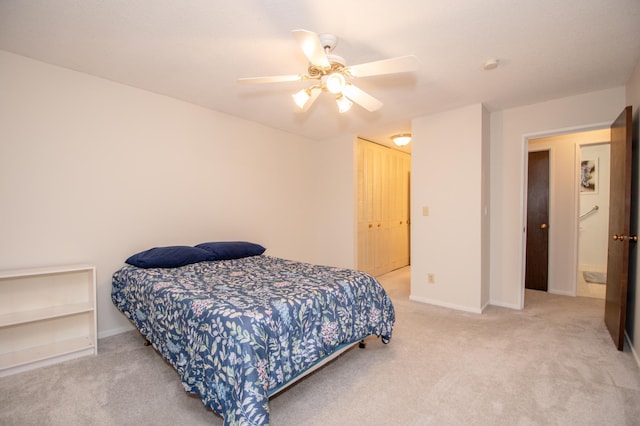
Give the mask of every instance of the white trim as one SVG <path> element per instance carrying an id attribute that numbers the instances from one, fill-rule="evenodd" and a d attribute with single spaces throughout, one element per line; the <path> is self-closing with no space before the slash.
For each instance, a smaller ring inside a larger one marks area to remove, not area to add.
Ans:
<path id="1" fill-rule="evenodd" d="M 413 301 L 439 306 L 456 310 L 479 314 L 482 314 L 482 310 L 485 308 L 480 309 L 459 305 L 443 302 L 437 300 L 410 295 L 409 299 Z"/>
<path id="2" fill-rule="evenodd" d="M 631 340 L 625 329 L 625 335 L 628 345 L 635 360 L 638 366 L 639 368 L 640 366 L 640 358 L 638 354 L 635 350 Z"/>
<path id="3" fill-rule="evenodd" d="M 566 291 L 550 289 L 549 288 L 548 293 L 556 295 L 560 295 L 565 296 L 575 297 L 577 295 L 570 291 Z"/>
<path id="4" fill-rule="evenodd" d="M 494 300 L 490 301 L 490 305 L 494 306 L 507 308 L 517 310 L 523 310 L 524 308 L 519 306 L 516 304 L 503 303 L 498 301 L 492 301 Z"/>
<path id="5" fill-rule="evenodd" d="M 98 333 L 98 339 L 100 339 L 112 336 L 126 332 L 136 329 L 132 326 L 128 326 L 126 327 L 122 327 L 108 330 L 102 331 Z"/>
<path id="6" fill-rule="evenodd" d="M 569 128 L 562 128 L 554 130 L 543 131 L 524 134 L 523 136 L 525 140 L 550 136 L 557 136 L 567 134 L 577 133 L 589 131 L 594 130 L 600 130 L 611 126 L 611 122 L 603 122 L 590 125 L 567 127 Z"/>
<path id="7" fill-rule="evenodd" d="M 528 138 L 525 134 L 521 143 L 521 170 L 523 170 L 521 177 L 520 206 L 522 207 L 520 228 L 522 229 L 521 238 L 521 264 L 519 292 L 519 305 L 518 310 L 523 310 L 525 302 L 526 261 L 527 219 L 528 174 L 528 157 L 529 153 L 528 148 L 529 142 Z"/>
<path id="8" fill-rule="evenodd" d="M 579 187 L 580 163 L 574 154 L 573 172 L 574 178 L 574 183 L 573 194 L 574 198 L 573 213 L 574 221 L 572 245 L 572 255 L 573 269 L 574 273 L 571 275 L 570 290 L 567 295 L 574 297 L 577 297 L 578 275 L 579 253 L 578 254 L 579 246 L 579 231 L 580 199 Z M 580 144 L 574 144 L 577 146 Z"/>
<path id="9" fill-rule="evenodd" d="M 79 351 L 44 359 L 19 365 L 6 369 L 0 370 L 0 377 L 4 377 L 23 372 L 39 368 L 56 364 L 75 359 L 88 356 L 97 356 L 97 347 L 91 347 Z"/>
<path id="10" fill-rule="evenodd" d="M 580 231 L 580 205 L 581 201 L 580 194 L 580 172 L 579 165 L 581 165 L 581 152 L 582 144 L 577 142 L 574 146 L 575 151 L 574 156 L 574 192 L 575 196 L 574 205 L 574 232 L 575 238 L 573 243 L 574 245 L 574 277 L 572 291 L 573 289 L 573 296 L 577 296 L 578 278 L 580 271 L 580 255 L 579 251 Z"/>

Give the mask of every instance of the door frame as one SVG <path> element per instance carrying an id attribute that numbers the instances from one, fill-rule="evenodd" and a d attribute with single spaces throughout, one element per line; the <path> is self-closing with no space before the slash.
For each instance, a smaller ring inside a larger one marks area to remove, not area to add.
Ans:
<path id="1" fill-rule="evenodd" d="M 529 144 L 530 140 L 546 137 L 567 135 L 596 130 L 601 130 L 610 127 L 611 123 L 602 122 L 589 125 L 524 134 L 522 140 L 522 152 L 521 199 L 522 207 L 521 227 L 522 231 L 521 248 L 520 294 L 519 307 L 520 310 L 524 309 L 525 303 L 526 248 L 527 200 L 528 178 L 528 162 Z M 572 267 L 575 271 L 573 275 L 571 286 L 573 290 L 573 296 L 575 296 L 577 289 L 578 259 L 578 240 L 577 235 L 579 224 L 579 197 L 576 196 L 573 205 L 574 227 L 574 232 L 576 236 L 573 240 L 571 244 L 573 252 L 572 259 Z M 553 169 L 553 156 L 550 155 L 550 171 L 549 208 L 551 213 L 553 198 L 555 194 L 554 184 L 555 180 Z M 579 189 L 579 178 L 575 172 L 574 189 L 576 194 Z M 550 273 L 549 278 L 548 292 L 553 294 L 552 287 L 552 278 Z M 549 240 L 550 244 L 554 235 L 553 227 L 550 228 Z M 554 294 L 568 294 L 563 292 Z M 550 153 L 554 152 L 550 147 Z M 550 216 L 549 220 L 551 223 L 552 219 Z"/>

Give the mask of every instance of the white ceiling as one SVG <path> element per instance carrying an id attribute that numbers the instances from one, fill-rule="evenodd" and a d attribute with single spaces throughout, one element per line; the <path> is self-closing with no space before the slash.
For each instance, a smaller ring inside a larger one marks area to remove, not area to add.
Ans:
<path id="1" fill-rule="evenodd" d="M 410 119 L 482 101 L 490 111 L 624 85 L 640 59 L 640 0 L 291 0 L 28 0 L 0 0 L 0 49 L 183 100 L 317 140 L 349 132 L 384 144 L 392 133 L 409 130 Z M 245 86 L 236 85 L 236 78 L 304 73 L 308 63 L 290 33 L 294 28 L 338 35 L 339 39 L 334 53 L 346 58 L 347 66 L 414 53 L 420 62 L 418 72 L 363 78 L 353 83 L 385 103 L 382 109 L 372 114 L 355 105 L 347 114 L 339 114 L 331 97 L 322 95 L 307 113 L 295 113 L 290 94 L 309 84 L 300 82 Z M 492 71 L 483 71 L 483 63 L 489 58 L 498 58 L 500 66 Z"/>

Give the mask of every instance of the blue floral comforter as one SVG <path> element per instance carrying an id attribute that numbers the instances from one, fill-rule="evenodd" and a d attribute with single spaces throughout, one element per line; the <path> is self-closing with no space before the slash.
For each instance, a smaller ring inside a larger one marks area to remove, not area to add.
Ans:
<path id="1" fill-rule="evenodd" d="M 392 302 L 380 284 L 372 276 L 353 270 L 314 265 L 261 255 L 229 260 L 202 262 L 171 269 L 154 268 L 145 270 L 127 264 L 113 275 L 112 300 L 154 346 L 178 371 L 185 390 L 200 396 L 204 404 L 223 416 L 225 425 L 264 425 L 269 423 L 269 396 L 344 345 L 359 341 L 370 335 L 380 336 L 385 344 L 390 340 L 395 317 Z"/>

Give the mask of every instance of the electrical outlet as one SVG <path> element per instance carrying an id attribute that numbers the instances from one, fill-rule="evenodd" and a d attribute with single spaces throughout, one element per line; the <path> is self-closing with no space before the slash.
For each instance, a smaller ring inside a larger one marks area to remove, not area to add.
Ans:
<path id="1" fill-rule="evenodd" d="M 435 275 L 433 273 L 429 273 L 427 276 L 427 280 L 429 284 L 435 284 Z"/>

